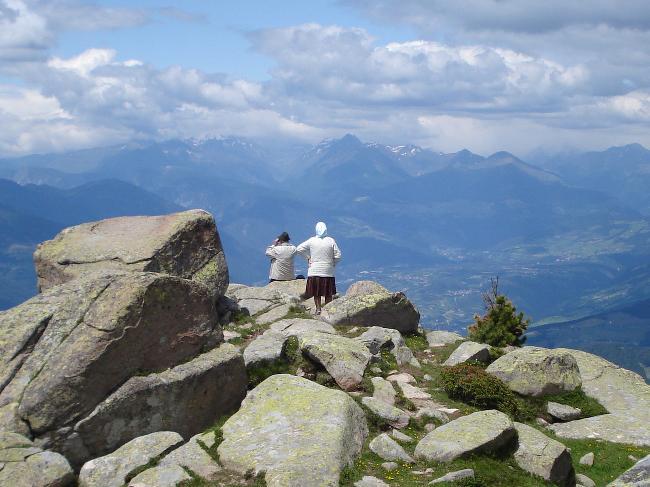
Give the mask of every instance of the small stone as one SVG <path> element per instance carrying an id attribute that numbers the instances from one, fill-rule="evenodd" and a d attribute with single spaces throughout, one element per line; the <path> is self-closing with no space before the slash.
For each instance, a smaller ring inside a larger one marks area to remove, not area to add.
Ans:
<path id="1" fill-rule="evenodd" d="M 359 329 L 359 328 L 355 326 L 356 327 L 353 327 L 348 330 L 347 331 L 348 334 L 352 334 L 357 332 Z"/>
<path id="2" fill-rule="evenodd" d="M 229 330 L 225 330 L 223 331 L 224 341 L 229 341 L 241 337 L 241 334 L 237 332 Z"/>
<path id="3" fill-rule="evenodd" d="M 549 401 L 547 404 L 547 412 L 554 418 L 558 419 L 562 421 L 571 421 L 577 419 L 581 416 L 582 412 L 580 409 L 576 408 L 566 405 Z"/>
<path id="4" fill-rule="evenodd" d="M 391 382 L 379 377 L 373 377 L 371 381 L 373 385 L 373 397 L 386 403 L 392 406 L 396 403 L 395 402 L 396 392 Z"/>
<path id="5" fill-rule="evenodd" d="M 412 400 L 424 400 L 431 399 L 431 395 L 423 390 L 408 383 L 404 382 L 398 382 L 398 386 L 399 386 L 403 394 L 407 399 Z"/>
<path id="6" fill-rule="evenodd" d="M 638 460 L 638 458 L 633 455 L 629 454 L 631 455 L 628 455 L 628 459 L 630 459 L 632 461 L 637 462 Z"/>
<path id="7" fill-rule="evenodd" d="M 388 422 L 392 426 L 396 428 L 403 428 L 407 426 L 409 422 L 409 415 L 403 411 L 382 401 L 372 397 L 362 397 L 362 404 L 369 408 L 372 412 Z"/>
<path id="8" fill-rule="evenodd" d="M 583 456 L 579 459 L 579 463 L 582 465 L 589 466 L 589 467 L 593 466 L 594 462 L 594 454 L 593 452 L 589 452 Z"/>
<path id="9" fill-rule="evenodd" d="M 388 381 L 402 383 L 416 383 L 416 379 L 410 374 L 406 373 L 397 373 L 397 371 L 390 371 L 389 373 L 390 375 L 386 378 Z"/>
<path id="10" fill-rule="evenodd" d="M 364 476 L 361 480 L 354 483 L 354 487 L 391 487 L 381 480 L 371 476 Z"/>
<path id="11" fill-rule="evenodd" d="M 380 465 L 385 469 L 385 470 L 389 472 L 398 468 L 398 464 L 394 462 L 385 462 Z"/>
<path id="12" fill-rule="evenodd" d="M 581 484 L 585 487 L 596 487 L 596 483 L 591 479 L 585 475 L 583 474 L 578 474 L 580 473 L 576 474 L 576 482 Z"/>
<path id="13" fill-rule="evenodd" d="M 424 429 L 428 432 L 429 432 L 433 431 L 436 427 L 437 426 L 433 423 L 427 423 L 426 425 L 425 423 Z"/>
<path id="14" fill-rule="evenodd" d="M 418 410 L 415 416 L 416 419 L 420 419 L 423 417 L 427 417 L 439 420 L 444 424 L 449 422 L 450 420 L 449 416 L 444 412 L 437 409 L 431 408 L 423 408 Z"/>
<path id="15" fill-rule="evenodd" d="M 456 333 L 445 331 L 431 331 L 426 334 L 426 336 L 429 347 L 435 348 L 438 347 L 443 347 L 449 344 L 455 343 L 458 341 L 464 340 L 464 337 Z"/>
<path id="16" fill-rule="evenodd" d="M 451 472 L 428 483 L 432 485 L 445 482 L 454 482 L 464 478 L 474 477 L 474 469 L 465 469 L 457 471 Z"/>
<path id="17" fill-rule="evenodd" d="M 414 461 L 403 448 L 385 433 L 382 433 L 371 441 L 369 445 L 370 450 L 383 459 L 389 461 L 401 461 L 407 463 L 414 463 Z"/>
<path id="18" fill-rule="evenodd" d="M 379 374 L 378 375 L 382 373 L 382 371 L 379 367 L 375 366 L 374 366 L 370 368 L 370 371 L 375 374 Z"/>
<path id="19" fill-rule="evenodd" d="M 545 418 L 537 417 L 535 421 L 539 426 L 546 427 L 549 425 L 549 422 L 544 419 Z"/>
<path id="20" fill-rule="evenodd" d="M 407 435 L 396 429 L 392 429 L 391 436 L 395 439 L 402 442 L 406 442 L 409 443 L 413 441 L 413 438 Z"/>
<path id="21" fill-rule="evenodd" d="M 432 379 L 432 377 L 430 375 L 426 374 L 423 377 L 423 379 L 426 381 L 431 381 Z"/>
<path id="22" fill-rule="evenodd" d="M 490 345 L 482 344 L 470 341 L 467 341 L 460 344 L 442 365 L 451 366 L 471 361 L 478 361 L 487 363 L 490 358 Z"/>

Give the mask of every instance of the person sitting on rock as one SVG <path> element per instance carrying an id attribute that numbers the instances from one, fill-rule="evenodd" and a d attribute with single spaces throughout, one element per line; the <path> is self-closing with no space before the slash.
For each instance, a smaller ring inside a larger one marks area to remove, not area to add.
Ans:
<path id="1" fill-rule="evenodd" d="M 304 297 L 306 299 L 313 297 L 315 303 L 317 316 L 321 313 L 322 296 L 325 298 L 325 304 L 331 302 L 334 294 L 336 294 L 336 287 L 334 274 L 335 266 L 342 256 L 335 240 L 327 235 L 327 225 L 323 222 L 318 222 L 315 228 L 316 236 L 312 237 L 299 245 L 295 251 L 307 259 L 309 265 L 308 270 L 308 275 Z"/>
<path id="2" fill-rule="evenodd" d="M 288 232 L 282 232 L 271 245 L 267 248 L 265 253 L 271 260 L 269 278 L 269 282 L 295 280 L 294 261 L 294 257 L 296 253 L 296 247 L 289 243 L 290 239 Z"/>

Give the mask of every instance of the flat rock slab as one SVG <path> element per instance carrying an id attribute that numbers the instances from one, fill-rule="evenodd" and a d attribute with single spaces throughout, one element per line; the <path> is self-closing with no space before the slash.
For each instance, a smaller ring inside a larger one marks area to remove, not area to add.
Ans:
<path id="1" fill-rule="evenodd" d="M 512 422 L 504 413 L 494 410 L 480 411 L 457 419 L 439 427 L 426 435 L 417 445 L 415 451 L 415 457 L 431 461 L 448 462 L 467 455 L 480 452 L 494 452 L 510 445 L 516 440 L 516 432 Z"/>
<path id="2" fill-rule="evenodd" d="M 304 333 L 309 332 L 318 332 L 323 333 L 336 334 L 336 330 L 329 324 L 319 320 L 300 318 L 291 318 L 287 319 L 284 319 L 271 324 L 270 329 L 271 330 L 283 333 L 286 337 L 293 336 L 299 336 Z"/>
<path id="3" fill-rule="evenodd" d="M 394 440 L 386 433 L 382 433 L 372 440 L 369 445 L 370 450 L 386 461 L 398 461 L 406 463 L 414 463 L 414 461 L 408 453 Z"/>
<path id="4" fill-rule="evenodd" d="M 369 327 L 374 326 L 396 329 L 403 333 L 409 333 L 416 332 L 419 324 L 420 315 L 416 308 L 406 297 L 403 293 L 388 293 L 380 293 L 345 296 L 324 306 L 321 315 L 324 320 L 334 325 L 344 325 Z"/>
<path id="5" fill-rule="evenodd" d="M 392 426 L 399 429 L 406 427 L 408 425 L 410 417 L 407 413 L 374 397 L 362 397 L 362 404 L 371 410 L 375 414 L 386 421 Z"/>
<path id="6" fill-rule="evenodd" d="M 363 476 L 362 479 L 354 483 L 354 487 L 391 487 L 383 481 L 375 477 L 371 476 Z"/>
<path id="7" fill-rule="evenodd" d="M 40 244 L 33 257 L 38 277 L 38 288 L 42 291 L 77 278 L 97 273 L 132 272 L 158 272 L 196 280 L 205 284 L 215 296 L 222 296 L 228 286 L 228 269 L 214 219 L 209 213 L 202 210 L 192 210 L 161 216 L 137 216 L 113 218 L 84 224 L 64 229 L 54 239 Z"/>
<path id="8" fill-rule="evenodd" d="M 433 348 L 438 347 L 442 347 L 460 341 L 465 340 L 465 337 L 453 332 L 445 331 L 430 331 L 426 333 L 426 337 L 429 347 Z"/>
<path id="9" fill-rule="evenodd" d="M 204 430 L 221 416 L 237 409 L 246 393 L 247 385 L 246 371 L 241 354 L 235 346 L 225 343 L 219 347 L 203 354 L 190 361 L 160 373 L 131 378 L 88 416 L 76 425 L 76 433 L 87 448 L 97 451 L 115 447 L 139 435 L 161 430 L 175 430 L 185 437 L 190 437 Z"/>
<path id="10" fill-rule="evenodd" d="M 412 385 L 406 382 L 397 382 L 398 386 L 401 390 L 404 396 L 408 399 L 412 401 L 417 400 L 431 400 L 431 395 L 418 387 Z"/>
<path id="11" fill-rule="evenodd" d="M 204 450 L 203 446 L 210 449 L 215 443 L 215 435 L 213 431 L 208 432 L 196 435 L 187 442 L 164 457 L 156 468 L 165 469 L 175 466 L 187 468 L 204 479 L 209 480 L 222 469 L 215 460 Z"/>
<path id="12" fill-rule="evenodd" d="M 15 487 L 64 487 L 73 485 L 75 478 L 73 470 L 66 459 L 60 454 L 35 447 L 31 440 L 15 433 L 0 431 L 0 485 Z"/>
<path id="13" fill-rule="evenodd" d="M 642 459 L 616 479 L 607 485 L 607 487 L 645 487 L 650 486 L 650 454 Z"/>
<path id="14" fill-rule="evenodd" d="M 451 366 L 471 361 L 488 362 L 490 358 L 490 345 L 482 344 L 470 341 L 465 341 L 457 347 L 443 364 L 446 366 Z"/>
<path id="15" fill-rule="evenodd" d="M 429 485 L 434 485 L 439 483 L 454 482 L 466 478 L 474 478 L 475 474 L 473 469 L 462 469 L 454 472 L 450 472 L 443 476 L 433 480 L 434 481 L 429 482 Z"/>
<path id="16" fill-rule="evenodd" d="M 290 311 L 293 305 L 289 304 L 284 304 L 275 307 L 264 313 L 260 315 L 255 318 L 256 323 L 264 325 L 277 321 L 285 317 Z"/>
<path id="17" fill-rule="evenodd" d="M 581 386 L 582 382 L 579 367 L 573 355 L 560 349 L 546 349 L 538 347 L 524 347 L 508 353 L 499 358 L 487 367 L 486 371 L 504 381 L 510 389 L 521 394 L 535 397 L 572 391 Z"/>
<path id="18" fill-rule="evenodd" d="M 526 471 L 562 487 L 573 487 L 575 483 L 575 473 L 573 468 L 571 455 L 563 444 L 545 435 L 536 429 L 524 424 L 515 422 L 514 424 L 518 435 L 518 447 L 514 454 L 514 458 L 519 467 Z"/>
<path id="19" fill-rule="evenodd" d="M 416 379 L 410 374 L 406 373 L 400 373 L 396 374 L 392 374 L 390 375 L 385 379 L 391 382 L 402 383 L 412 383 L 412 384 L 416 383 Z"/>
<path id="20" fill-rule="evenodd" d="M 190 476 L 182 467 L 175 465 L 170 466 L 160 467 L 145 470 L 145 471 L 139 474 L 129 482 L 128 487 L 175 487 L 181 482 L 191 480 Z"/>
<path id="21" fill-rule="evenodd" d="M 371 357 L 370 352 L 363 344 L 353 339 L 326 333 L 310 332 L 302 334 L 298 337 L 300 350 L 311 359 L 324 367 L 342 389 L 348 391 L 356 389 L 362 380 L 365 369 Z"/>
<path id="22" fill-rule="evenodd" d="M 145 465 L 151 460 L 156 458 L 174 447 L 183 443 L 183 439 L 177 432 L 161 431 L 133 439 L 112 453 L 86 462 L 81 469 L 79 475 L 79 487 L 121 487 L 126 481 L 127 475 L 136 469 Z"/>
<path id="23" fill-rule="evenodd" d="M 287 487 L 338 486 L 340 472 L 347 465 L 352 464 L 362 448 L 368 432 L 365 416 L 362 409 L 344 392 L 326 388 L 308 380 L 289 375 L 279 374 L 266 379 L 248 394 L 239 411 L 229 418 L 222 428 L 224 441 L 218 446 L 218 455 L 223 466 L 243 474 L 251 470 L 257 473 L 264 471 L 268 487 Z"/>
<path id="24" fill-rule="evenodd" d="M 371 381 L 373 385 L 373 398 L 384 402 L 389 405 L 394 406 L 395 402 L 396 392 L 391 382 L 379 377 L 373 377 Z"/>
<path id="25" fill-rule="evenodd" d="M 582 380 L 582 388 L 587 395 L 597 400 L 608 410 L 610 414 L 550 425 L 549 427 L 560 437 L 579 439 L 586 438 L 595 438 L 620 443 L 642 446 L 650 446 L 650 387 L 638 374 L 622 368 L 600 357 L 586 352 L 568 349 L 557 349 L 558 352 L 570 353 L 575 359 L 579 367 Z"/>
<path id="26" fill-rule="evenodd" d="M 577 419 L 581 416 L 582 412 L 580 409 L 570 406 L 550 401 L 547 404 L 547 411 L 549 415 L 556 419 L 563 421 L 569 421 Z"/>
<path id="27" fill-rule="evenodd" d="M 263 334 L 258 336 L 246 346 L 243 352 L 243 356 L 246 367 L 255 366 L 261 364 L 273 362 L 281 358 L 287 337 L 283 333 L 272 330 L 266 330 Z"/>

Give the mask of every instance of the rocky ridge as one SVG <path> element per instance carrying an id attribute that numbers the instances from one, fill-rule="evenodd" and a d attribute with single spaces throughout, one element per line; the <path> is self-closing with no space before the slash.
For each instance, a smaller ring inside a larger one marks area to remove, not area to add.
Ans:
<path id="1" fill-rule="evenodd" d="M 572 350 L 514 349 L 495 361 L 488 345 L 466 342 L 460 335 L 419 329 L 419 313 L 406 297 L 366 280 L 351 287 L 349 295 L 337 298 L 319 318 L 310 313 L 311 303 L 301 300 L 304 281 L 277 282 L 261 287 L 220 284 L 228 277 L 224 259 L 219 278 L 203 280 L 191 272 L 175 274 L 159 267 L 154 273 L 132 268 L 67 272 L 64 283 L 45 285 L 42 295 L 0 315 L 0 485 L 72 485 L 77 471 L 80 486 L 267 485 L 271 486 L 352 485 L 421 485 L 469 481 L 474 485 L 588 485 L 590 475 L 615 485 L 643 485 L 650 477 L 646 460 L 635 461 L 650 453 L 647 412 L 649 388 L 639 377 L 593 355 Z M 437 379 L 442 369 L 469 362 L 504 380 L 525 404 L 540 404 L 534 415 L 522 423 L 500 411 L 468 405 L 447 395 Z M 592 417 L 551 416 L 568 391 L 582 391 L 609 411 Z M 207 238 L 201 224 L 182 238 L 181 255 L 193 255 L 196 241 L 204 242 L 214 260 L 214 238 Z M 637 455 L 610 466 L 593 443 L 595 437 L 611 451 Z M 104 254 L 120 255 L 118 232 Z M 595 451 L 590 466 L 579 461 L 586 446 Z M 16 471 L 32 483 L 15 484 Z M 112 225 L 101 224 L 103 239 Z M 159 227 L 148 221 L 148 231 Z"/>

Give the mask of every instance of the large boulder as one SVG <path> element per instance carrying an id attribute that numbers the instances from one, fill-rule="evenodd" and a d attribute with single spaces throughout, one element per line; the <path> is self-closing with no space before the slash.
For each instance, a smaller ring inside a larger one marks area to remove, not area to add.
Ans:
<path id="1" fill-rule="evenodd" d="M 369 294 L 384 293 L 391 293 L 385 287 L 374 281 L 366 280 L 360 280 L 362 281 L 357 281 L 350 285 L 350 286 L 346 292 L 346 296 L 353 296 Z"/>
<path id="2" fill-rule="evenodd" d="M 464 337 L 456 333 L 447 331 L 439 330 L 431 331 L 426 333 L 426 338 L 430 348 L 441 347 L 461 341 L 465 339 Z"/>
<path id="3" fill-rule="evenodd" d="M 478 343 L 471 341 L 465 341 L 456 348 L 444 363 L 445 366 L 451 366 L 471 361 L 476 361 L 485 363 L 489 361 L 490 357 L 490 346 L 485 344 Z"/>
<path id="4" fill-rule="evenodd" d="M 380 292 L 380 293 L 345 296 L 326 305 L 322 309 L 322 318 L 334 325 L 340 325 L 363 326 L 367 327 L 376 326 L 395 329 L 403 333 L 417 332 L 420 316 L 419 312 L 403 293 L 390 293 Z"/>
<path id="5" fill-rule="evenodd" d="M 65 454 L 74 465 L 79 465 L 87 459 L 108 453 L 125 442 L 144 433 L 165 429 L 193 434 L 199 431 L 186 431 L 185 424 L 204 426 L 224 412 L 214 408 L 199 414 L 200 421 L 187 421 L 193 410 L 174 414 L 164 428 L 161 414 L 184 404 L 193 404 L 203 397 L 205 387 L 196 387 L 206 379 L 193 362 L 203 351 L 212 349 L 222 341 L 222 332 L 217 320 L 214 301 L 206 286 L 196 282 L 168 275 L 149 273 L 123 273 L 82 278 L 48 290 L 17 307 L 0 314 L 0 407 L 15 414 L 0 415 L 4 420 L 0 428 L 15 429 L 17 424 L 27 424 L 40 444 Z M 233 396 L 225 402 L 234 407 L 243 396 L 246 382 L 243 359 L 233 350 L 226 371 L 233 377 L 221 382 L 220 397 Z M 208 360 L 199 359 L 201 370 L 216 370 L 208 374 L 213 381 L 224 363 Z M 134 432 L 115 436 L 114 425 L 122 425 L 119 429 Z M 133 423 L 148 424 L 146 430 L 134 431 Z M 104 410 L 110 410 L 112 416 L 102 416 Z M 178 392 L 184 393 L 183 401 L 179 402 Z M 171 380 L 166 386 L 160 380 Z M 88 427 L 94 423 L 99 430 Z M 135 396 L 128 398 L 127 390 Z"/>
<path id="6" fill-rule="evenodd" d="M 511 445 L 516 440 L 516 432 L 512 421 L 504 414 L 495 410 L 488 410 L 474 413 L 457 419 L 441 426 L 427 434 L 418 444 L 415 449 L 415 457 L 431 461 L 450 462 L 458 458 L 481 452 L 496 452 Z"/>
<path id="7" fill-rule="evenodd" d="M 609 414 L 581 419 L 564 423 L 557 423 L 549 426 L 558 436 L 571 439 L 596 438 L 617 443 L 650 446 L 650 386 L 638 374 L 622 368 L 598 356 L 582 351 L 567 349 L 556 349 L 561 353 L 568 353 L 574 357 L 578 364 L 582 381 L 582 388 L 585 394 L 595 399 L 607 409 Z"/>
<path id="8" fill-rule="evenodd" d="M 575 474 L 570 453 L 564 445 L 533 428 L 525 424 L 515 422 L 514 425 L 518 435 L 518 445 L 514 455 L 515 462 L 524 470 L 562 487 L 573 487 L 575 483 Z"/>
<path id="9" fill-rule="evenodd" d="M 616 479 L 607 485 L 607 487 L 645 487 L 650 486 L 650 454 L 639 461 L 632 467 Z"/>
<path id="10" fill-rule="evenodd" d="M 347 391 L 356 389 L 362 381 L 365 369 L 371 359 L 371 354 L 363 344 L 353 339 L 333 334 L 317 332 L 309 332 L 298 336 L 300 351 L 313 361 L 323 366 L 341 388 Z"/>
<path id="11" fill-rule="evenodd" d="M 535 397 L 572 391 L 581 386 L 582 382 L 578 365 L 574 357 L 570 353 L 562 351 L 537 347 L 524 347 L 507 353 L 488 366 L 486 371 L 504 381 L 510 389 L 521 394 Z"/>
<path id="12" fill-rule="evenodd" d="M 62 455 L 36 447 L 32 441 L 15 433 L 0 431 L 0 485 L 15 487 L 65 487 L 74 485 L 74 473 L 68 462 Z"/>
<path id="13" fill-rule="evenodd" d="M 80 487 L 122 487 L 130 473 L 146 465 L 150 462 L 183 442 L 183 438 L 177 432 L 161 431 L 131 440 L 115 451 L 108 455 L 96 458 L 85 463 L 80 471 L 78 483 Z"/>
<path id="14" fill-rule="evenodd" d="M 89 274 L 123 272 L 160 272 L 204 283 L 216 297 L 223 295 L 227 288 L 229 279 L 226 261 L 214 219 L 209 213 L 202 210 L 191 210 L 168 215 L 152 216 L 118 217 L 84 224 L 64 229 L 54 239 L 40 244 L 34 255 L 39 290 L 43 291 L 52 287 Z"/>
<path id="15" fill-rule="evenodd" d="M 222 429 L 223 441 L 218 448 L 219 459 L 223 466 L 243 474 L 251 470 L 255 473 L 265 472 L 266 484 L 270 487 L 283 487 L 338 486 L 341 470 L 352 463 L 361 451 L 368 432 L 366 421 L 363 411 L 349 395 L 343 392 L 326 388 L 308 380 L 293 376 L 280 374 L 268 378 L 248 394 L 240 410 L 227 420 Z"/>

